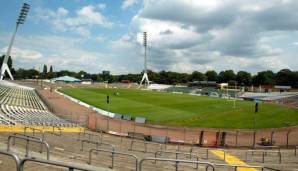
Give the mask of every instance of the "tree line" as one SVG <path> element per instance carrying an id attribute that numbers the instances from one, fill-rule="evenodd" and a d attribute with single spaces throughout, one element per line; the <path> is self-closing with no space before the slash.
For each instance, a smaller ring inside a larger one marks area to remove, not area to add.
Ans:
<path id="1" fill-rule="evenodd" d="M 288 69 L 283 69 L 275 73 L 270 70 L 258 72 L 258 73 L 254 75 L 246 71 L 239 71 L 236 73 L 232 70 L 228 70 L 222 71 L 218 73 L 213 70 L 208 71 L 204 73 L 197 71 L 190 73 L 181 73 L 169 71 L 164 71 L 156 72 L 149 70 L 148 73 L 149 80 L 155 83 L 164 84 L 176 84 L 187 83 L 195 81 L 215 81 L 218 83 L 228 83 L 232 85 L 235 84 L 242 86 L 261 85 L 281 85 L 290 86 L 298 88 L 298 71 L 292 71 Z M 8 64 L 15 79 L 49 79 L 66 75 L 74 77 L 80 79 L 90 79 L 94 81 L 107 81 L 111 83 L 114 82 L 120 82 L 123 80 L 127 80 L 131 82 L 139 82 L 142 77 L 142 73 L 136 74 L 113 75 L 104 73 L 93 74 L 82 71 L 77 72 L 65 70 L 55 71 L 53 70 L 53 66 L 48 67 L 47 65 L 44 65 L 42 71 L 39 71 L 35 69 L 24 69 L 20 68 L 16 70 L 12 67 L 12 61 L 9 57 Z M 4 56 L 0 58 L 1 65 L 2 64 Z"/>

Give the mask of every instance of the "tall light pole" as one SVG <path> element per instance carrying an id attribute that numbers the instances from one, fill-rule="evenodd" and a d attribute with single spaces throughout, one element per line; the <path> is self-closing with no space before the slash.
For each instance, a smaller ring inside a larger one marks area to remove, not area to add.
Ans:
<path id="1" fill-rule="evenodd" d="M 9 75 L 12 81 L 13 79 L 13 77 L 11 73 L 7 64 L 9 56 L 10 56 L 12 46 L 14 42 L 15 38 L 19 25 L 24 24 L 26 17 L 30 8 L 30 5 L 26 3 L 23 3 L 23 5 L 18 18 L 16 22 L 16 25 L 15 30 L 13 34 L 8 48 L 3 61 L 1 68 L 1 73 L 0 80 L 2 80 L 4 76 L 6 70 Z"/>
<path id="2" fill-rule="evenodd" d="M 144 53 L 144 73 L 142 79 L 140 83 L 141 86 L 144 81 L 145 81 L 145 84 L 149 85 L 149 81 L 147 73 L 147 56 L 146 52 L 147 48 L 147 32 L 143 32 L 143 37 Z"/>

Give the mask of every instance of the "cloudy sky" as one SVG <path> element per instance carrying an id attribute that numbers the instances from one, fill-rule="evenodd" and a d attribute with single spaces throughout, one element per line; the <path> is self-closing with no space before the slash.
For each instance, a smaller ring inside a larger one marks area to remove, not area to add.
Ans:
<path id="1" fill-rule="evenodd" d="M 110 70 L 113 74 L 140 73 L 143 68 L 142 32 L 148 32 L 148 68 L 155 71 L 166 70 L 181 72 L 185 72 L 213 70 L 219 71 L 228 69 L 232 69 L 236 71 L 245 70 L 255 73 L 259 71 L 269 69 L 275 71 L 285 68 L 298 71 L 298 0 L 272 0 L 268 1 L 252 0 L 134 0 L 96 0 L 92 1 L 84 0 L 27 0 L 31 7 L 27 20 L 21 27 L 18 32 L 12 54 L 15 68 L 38 68 L 44 64 L 53 65 L 54 70 L 68 69 L 76 71 L 83 70 L 93 73 L 97 73 L 103 70 Z M 15 22 L 23 1 L 17 0 L 1 0 L 0 5 L 0 53 L 4 54 L 7 48 L 13 30 L 15 26 Z"/>

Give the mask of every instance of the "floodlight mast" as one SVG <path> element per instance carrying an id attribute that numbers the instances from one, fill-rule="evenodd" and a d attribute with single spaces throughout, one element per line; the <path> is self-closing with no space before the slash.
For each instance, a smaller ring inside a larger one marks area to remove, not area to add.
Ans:
<path id="1" fill-rule="evenodd" d="M 144 53 L 144 73 L 142 79 L 140 83 L 141 86 L 142 84 L 143 83 L 149 85 L 149 81 L 147 71 L 147 56 L 146 52 L 147 48 L 147 32 L 143 32 L 143 37 Z"/>
<path id="2" fill-rule="evenodd" d="M 16 24 L 15 31 L 14 31 L 9 45 L 6 53 L 1 67 L 1 71 L 0 80 L 3 80 L 4 74 L 5 76 L 5 71 L 7 72 L 11 80 L 15 80 L 14 79 L 11 73 L 7 64 L 9 57 L 11 53 L 11 51 L 15 38 L 19 25 L 24 24 L 25 20 L 30 8 L 30 5 L 26 3 L 23 3 L 23 5 L 18 18 L 16 22 Z"/>

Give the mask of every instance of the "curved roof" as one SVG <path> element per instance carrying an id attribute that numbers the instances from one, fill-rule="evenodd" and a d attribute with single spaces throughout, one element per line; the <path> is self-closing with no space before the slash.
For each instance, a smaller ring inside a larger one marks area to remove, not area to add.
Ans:
<path id="1" fill-rule="evenodd" d="M 73 77 L 67 76 L 64 76 L 60 77 L 54 78 L 51 80 L 57 81 L 72 82 L 78 82 L 82 81 L 78 79 Z"/>

